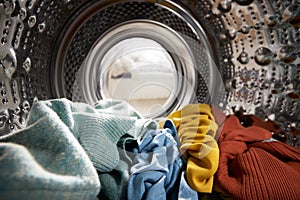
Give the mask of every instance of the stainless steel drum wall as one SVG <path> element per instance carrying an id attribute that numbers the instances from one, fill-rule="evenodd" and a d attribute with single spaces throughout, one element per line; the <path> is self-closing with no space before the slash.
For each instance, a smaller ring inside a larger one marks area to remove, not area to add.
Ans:
<path id="1" fill-rule="evenodd" d="M 58 97 L 72 98 L 74 78 L 77 71 L 92 45 L 110 28 L 124 22 L 139 19 L 146 19 L 161 23 L 186 36 L 186 41 L 193 51 L 193 56 L 197 59 L 196 70 L 199 74 L 195 91 L 196 97 L 196 102 L 216 103 L 228 114 L 241 109 L 246 113 L 255 114 L 264 119 L 273 119 L 284 127 L 286 133 L 293 129 L 300 129 L 300 34 L 300 0 L 283 1 L 275 0 L 186 0 L 162 1 L 143 0 L 135 1 L 112 1 L 108 0 L 92 1 L 77 0 L 71 1 L 29 0 L 27 1 L 1 1 L 0 10 L 0 133 L 4 134 L 25 125 L 26 118 L 34 99 L 46 99 Z M 209 83 L 212 78 L 220 77 L 221 81 L 225 86 L 225 91 L 220 93 L 216 87 L 209 88 Z M 211 61 L 206 55 L 210 55 L 217 68 L 217 73 L 211 69 Z M 289 134 L 291 144 L 296 142 Z"/>
<path id="2" fill-rule="evenodd" d="M 59 93 L 59 96 L 76 97 L 75 100 L 79 100 L 86 99 L 82 97 L 82 93 L 76 86 L 74 90 L 74 82 L 78 71 L 84 61 L 95 44 L 111 31 L 118 28 L 122 29 L 128 23 L 133 23 L 140 20 L 147 21 L 153 24 L 159 24 L 154 32 L 160 32 L 159 27 L 165 26 L 165 37 L 168 38 L 168 32 L 175 32 L 183 38 L 191 50 L 192 57 L 195 59 L 195 68 L 204 80 L 198 81 L 198 86 L 199 91 L 195 91 L 197 97 L 205 102 L 209 96 L 207 87 L 212 87 L 213 76 L 211 68 L 214 67 L 210 57 L 212 57 L 211 49 L 208 45 L 210 44 L 201 27 L 195 19 L 179 7 L 177 4 L 169 2 L 167 5 L 158 3 L 154 4 L 147 1 L 142 2 L 138 1 L 125 1 L 115 2 L 107 6 L 103 5 L 100 1 L 79 14 L 63 35 L 62 42 L 58 42 L 59 53 L 57 57 L 57 62 L 56 66 L 63 66 L 60 68 L 56 68 L 56 72 L 55 76 L 58 80 L 51 85 L 56 85 L 56 93 Z M 124 31 L 124 37 L 111 35 L 112 40 L 116 40 L 125 39 L 129 37 L 139 37 L 144 37 L 155 40 L 165 47 L 169 52 L 175 56 L 181 56 L 181 52 L 175 49 L 166 47 L 172 45 L 172 43 L 168 44 L 163 37 L 159 38 L 149 30 L 149 33 L 142 32 L 138 33 L 137 31 Z M 188 78 L 187 72 L 178 72 L 184 77 Z M 146 30 L 147 28 L 147 22 L 144 23 Z M 190 95 L 185 98 L 191 99 Z M 59 82 L 63 84 L 55 84 Z M 64 88 L 60 87 L 64 84 Z M 128 37 L 126 34 L 130 34 Z"/>

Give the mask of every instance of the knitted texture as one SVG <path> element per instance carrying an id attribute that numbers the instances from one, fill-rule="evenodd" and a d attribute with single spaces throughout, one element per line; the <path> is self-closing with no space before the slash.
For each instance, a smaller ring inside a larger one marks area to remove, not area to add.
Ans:
<path id="1" fill-rule="evenodd" d="M 263 142 L 271 137 L 271 133 L 262 127 L 256 126 L 243 127 L 236 116 L 229 116 L 224 125 L 223 130 L 219 139 L 220 157 L 219 167 L 215 177 L 218 185 L 230 196 L 234 199 L 300 199 L 300 150 L 296 148 L 280 142 Z"/>
<path id="2" fill-rule="evenodd" d="M 129 172 L 127 163 L 121 160 L 120 161 L 117 167 L 113 170 L 111 172 L 99 173 L 99 178 L 101 183 L 103 183 L 101 189 L 101 191 L 98 196 L 98 199 L 103 200 L 111 200 L 109 199 L 118 200 L 123 200 L 127 199 L 127 189 L 129 177 Z"/>
<path id="3" fill-rule="evenodd" d="M 60 120 L 57 114 L 53 110 L 46 107 L 41 107 L 34 106 L 29 116 L 29 120 L 28 127 L 15 133 L 0 137 L 0 199 L 89 199 L 97 196 L 100 190 L 100 184 L 97 173 L 91 161 L 83 149 L 66 124 Z M 73 122 L 66 118 L 66 123 L 71 126 Z M 40 112 L 40 107 L 45 112 Z M 39 113 L 39 116 L 34 114 Z"/>
<path id="4" fill-rule="evenodd" d="M 99 177 L 101 182 L 106 183 L 102 185 L 101 192 L 98 196 L 101 200 L 108 199 L 127 199 L 127 190 L 129 178 L 130 177 L 129 173 L 130 167 L 135 157 L 135 153 L 133 153 L 133 149 L 138 149 L 138 142 L 137 138 L 132 137 L 125 135 L 119 140 L 117 144 L 120 158 L 120 161 L 117 167 L 111 172 L 99 173 Z M 135 127 L 132 131 L 132 135 L 139 135 L 139 138 L 144 137 L 144 134 L 151 130 L 153 131 L 157 129 L 157 123 L 151 120 L 142 119 L 138 119 L 136 123 L 135 122 Z"/>
<path id="5" fill-rule="evenodd" d="M 210 106 L 206 104 L 191 104 L 186 106 L 181 110 L 176 111 L 168 116 L 167 119 L 171 119 L 174 123 L 178 131 L 178 135 L 180 143 L 180 150 L 181 152 L 187 160 L 187 166 L 186 173 L 187 181 L 191 188 L 199 192 L 211 192 L 213 184 L 213 176 L 217 170 L 219 157 L 219 151 L 217 143 L 214 137 L 218 128 L 217 124 L 215 123 L 214 116 L 212 115 Z"/>
<path id="6" fill-rule="evenodd" d="M 129 112 L 129 108 L 133 112 L 134 110 L 128 106 L 124 107 L 125 104 L 121 101 L 104 100 L 99 102 L 97 105 L 97 109 L 85 103 L 75 103 L 65 99 L 57 99 L 55 100 L 41 101 L 35 104 L 34 105 L 31 112 L 32 119 L 29 119 L 29 123 L 36 120 L 49 112 L 56 112 L 56 120 L 61 120 L 67 126 L 83 147 L 93 163 L 96 169 L 101 172 L 105 172 L 113 170 L 118 165 L 119 157 L 116 145 L 119 139 L 131 129 L 134 127 L 137 117 L 124 116 L 124 112 Z M 114 110 L 110 105 L 116 107 L 119 104 L 118 110 Z M 124 108 L 123 113 L 119 111 L 121 106 Z"/>
<path id="7" fill-rule="evenodd" d="M 117 144 L 120 138 L 132 133 L 131 137 L 135 137 L 144 132 L 148 128 L 156 128 L 156 124 L 143 119 L 127 104 L 121 101 L 105 100 L 99 102 L 95 107 L 82 103 L 74 103 L 66 99 L 54 99 L 56 100 L 41 101 L 34 104 L 31 110 L 26 128 L 19 131 L 0 138 L 0 167 L 1 171 L 0 178 L 0 196 L 6 199 L 20 199 L 21 197 L 27 199 L 39 199 L 43 198 L 58 199 L 89 199 L 92 197 L 96 197 L 100 189 L 100 182 L 95 168 L 100 172 L 109 172 L 115 169 L 119 164 L 120 159 Z"/>
<path id="8" fill-rule="evenodd" d="M 280 125 L 276 124 L 275 122 L 268 119 L 269 120 L 262 120 L 256 116 L 254 115 L 246 115 L 244 114 L 240 111 L 239 111 L 235 113 L 235 115 L 239 120 L 244 127 L 254 126 L 255 127 L 260 127 L 269 131 L 272 133 L 272 138 L 273 138 L 282 142 L 288 142 L 284 132 Z M 291 127 L 291 131 L 293 130 Z"/>

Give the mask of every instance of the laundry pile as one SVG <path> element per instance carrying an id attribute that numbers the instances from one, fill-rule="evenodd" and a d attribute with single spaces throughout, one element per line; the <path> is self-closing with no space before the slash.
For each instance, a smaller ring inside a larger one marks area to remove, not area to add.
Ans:
<path id="1" fill-rule="evenodd" d="M 277 137 L 281 130 L 273 123 L 261 120 L 255 116 L 238 113 L 226 116 L 215 107 L 205 104 L 190 104 L 172 113 L 164 119 L 159 121 L 144 118 L 129 105 L 123 101 L 113 100 L 101 100 L 94 107 L 83 103 L 75 103 L 65 99 L 56 99 L 36 102 L 31 109 L 26 128 L 10 134 L 0 137 L 0 199 L 137 199 L 188 199 L 192 200 L 201 199 L 300 199 L 300 149 L 286 144 Z"/>

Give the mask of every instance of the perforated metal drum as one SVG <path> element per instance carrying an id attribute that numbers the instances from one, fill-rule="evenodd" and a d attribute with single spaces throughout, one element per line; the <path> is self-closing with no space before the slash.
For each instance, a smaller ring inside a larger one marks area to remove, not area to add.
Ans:
<path id="1" fill-rule="evenodd" d="M 290 134 L 291 130 L 300 130 L 300 0 L 281 1 L 275 0 L 140 0 L 133 1 L 123 0 L 115 1 L 105 0 L 91 1 L 77 0 L 53 1 L 49 0 L 7 1 L 0 1 L 0 136 L 25 126 L 28 113 L 33 102 L 37 100 L 66 97 L 72 100 L 86 102 L 92 104 L 103 98 L 123 98 L 126 90 L 126 100 L 139 107 L 140 104 L 149 106 L 149 110 L 143 111 L 145 117 L 161 117 L 189 103 L 208 103 L 218 105 L 227 115 L 241 109 L 245 114 L 254 114 L 263 119 L 274 120 L 283 127 L 289 138 L 289 143 L 293 145 L 300 142 Z M 141 67 L 127 68 L 118 64 L 128 56 Z M 150 104 L 136 103 L 137 96 L 145 98 Z M 140 57 L 134 52 L 157 55 L 157 57 Z M 154 96 L 161 99 L 159 104 L 148 100 Z M 163 63 L 154 61 L 162 57 L 166 58 Z M 155 88 L 155 92 L 144 93 L 150 88 Z M 132 82 L 135 77 L 139 77 L 137 82 Z M 133 85 L 131 89 L 124 86 Z M 153 108 L 158 105 L 158 109 Z"/>

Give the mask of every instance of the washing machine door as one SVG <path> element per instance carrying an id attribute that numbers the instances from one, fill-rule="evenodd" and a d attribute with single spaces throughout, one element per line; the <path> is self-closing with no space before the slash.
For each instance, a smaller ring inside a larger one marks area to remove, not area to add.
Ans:
<path id="1" fill-rule="evenodd" d="M 126 101 L 138 110 L 143 116 L 152 118 L 163 117 L 189 103 L 207 103 L 216 105 L 228 115 L 240 109 L 247 114 L 254 114 L 264 119 L 276 120 L 287 133 L 292 129 L 300 129 L 300 71 L 299 46 L 300 10 L 299 1 L 243 0 L 164 0 L 160 1 L 146 0 L 95 0 L 51 1 L 29 0 L 27 1 L 0 1 L 0 14 L 0 133 L 4 134 L 25 126 L 27 115 L 34 101 L 39 100 L 64 97 L 74 101 L 79 101 L 93 104 L 102 99 L 120 99 Z"/>

